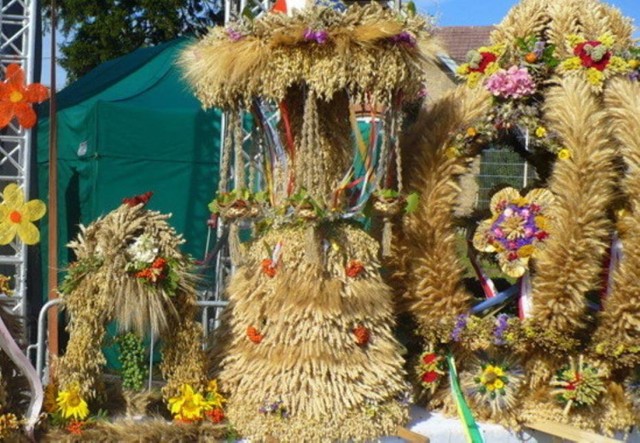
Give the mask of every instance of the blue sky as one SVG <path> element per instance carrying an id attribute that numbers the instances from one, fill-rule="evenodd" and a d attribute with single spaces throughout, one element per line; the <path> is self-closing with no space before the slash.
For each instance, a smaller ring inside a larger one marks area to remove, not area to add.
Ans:
<path id="1" fill-rule="evenodd" d="M 507 13 L 519 1 L 515 0 L 415 0 L 419 12 L 423 13 L 434 14 L 437 20 L 437 24 L 441 26 L 468 25 L 485 25 L 498 24 Z M 640 0 L 610 0 L 606 2 L 620 8 L 624 15 L 634 19 L 637 26 L 640 21 Z M 636 31 L 636 36 L 640 36 Z"/>

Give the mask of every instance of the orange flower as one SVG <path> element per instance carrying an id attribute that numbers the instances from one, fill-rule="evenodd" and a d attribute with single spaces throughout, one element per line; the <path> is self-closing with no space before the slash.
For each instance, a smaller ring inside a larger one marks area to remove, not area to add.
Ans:
<path id="1" fill-rule="evenodd" d="M 277 271 L 272 259 L 265 259 L 261 262 L 262 272 L 265 273 L 268 277 L 272 278 L 276 275 Z"/>
<path id="2" fill-rule="evenodd" d="M 264 337 L 263 336 L 255 327 L 251 326 L 250 325 L 247 329 L 247 336 L 253 343 L 260 344 Z"/>
<path id="3" fill-rule="evenodd" d="M 346 274 L 348 277 L 355 278 L 359 276 L 364 270 L 365 269 L 364 265 L 360 262 L 356 260 L 351 260 L 346 268 L 345 267 Z"/>
<path id="4" fill-rule="evenodd" d="M 370 334 L 368 329 L 365 327 L 361 325 L 360 325 L 355 328 L 354 328 L 353 332 L 356 338 L 356 344 L 360 346 L 363 346 L 368 344 L 370 338 Z"/>
<path id="5" fill-rule="evenodd" d="M 77 435 L 82 435 L 82 433 L 83 429 L 86 424 L 87 423 L 83 421 L 73 420 L 67 425 L 66 429 L 70 434 Z"/>
<path id="6" fill-rule="evenodd" d="M 45 100 L 48 96 L 48 92 L 47 88 L 40 84 L 36 83 L 26 86 L 24 72 L 20 66 L 16 64 L 7 65 L 5 81 L 0 83 L 0 128 L 6 127 L 15 116 L 21 126 L 28 129 L 34 126 L 37 120 L 35 112 L 32 108 L 32 103 L 39 103 Z"/>
<path id="7" fill-rule="evenodd" d="M 533 52 L 531 52 L 527 54 L 526 53 L 525 60 L 528 63 L 534 63 L 538 60 L 538 56 Z"/>
<path id="8" fill-rule="evenodd" d="M 205 413 L 206 417 L 212 422 L 215 423 L 219 423 L 223 421 L 225 417 L 224 412 L 221 408 L 215 408 L 208 411 Z"/>

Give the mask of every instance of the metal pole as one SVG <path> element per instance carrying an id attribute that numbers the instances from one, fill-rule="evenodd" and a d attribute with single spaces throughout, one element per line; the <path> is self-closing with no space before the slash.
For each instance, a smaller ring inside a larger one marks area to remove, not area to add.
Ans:
<path id="1" fill-rule="evenodd" d="M 45 327 L 45 318 L 50 308 L 62 304 L 64 300 L 60 298 L 48 301 L 41 309 L 38 318 L 38 327 L 36 349 L 36 370 L 39 377 L 42 377 L 42 373 L 44 365 L 44 351 L 45 339 L 44 335 Z"/>
<path id="2" fill-rule="evenodd" d="M 50 68 L 51 90 L 49 108 L 49 212 L 48 264 L 48 297 L 50 301 L 57 299 L 58 273 L 58 193 L 57 185 L 58 181 L 57 166 L 57 126 L 56 103 L 56 30 L 57 26 L 56 7 L 56 0 L 51 0 L 51 64 Z M 51 356 L 57 356 L 59 351 L 58 344 L 58 310 L 54 307 L 49 313 L 48 329 L 49 333 L 49 349 Z"/>

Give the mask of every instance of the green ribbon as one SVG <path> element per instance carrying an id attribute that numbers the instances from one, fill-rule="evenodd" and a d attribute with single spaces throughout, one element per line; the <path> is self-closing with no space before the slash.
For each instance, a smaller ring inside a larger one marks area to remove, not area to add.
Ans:
<path id="1" fill-rule="evenodd" d="M 462 421 L 468 443 L 485 443 L 483 435 L 473 416 L 473 414 L 466 402 L 459 383 L 455 360 L 450 352 L 447 356 L 447 360 L 449 368 L 449 376 L 452 394 L 457 408 L 460 419 Z"/>

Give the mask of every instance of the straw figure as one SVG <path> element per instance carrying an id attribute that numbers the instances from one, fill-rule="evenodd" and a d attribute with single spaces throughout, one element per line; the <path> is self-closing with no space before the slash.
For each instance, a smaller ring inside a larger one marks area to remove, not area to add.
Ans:
<path id="1" fill-rule="evenodd" d="M 221 106 L 227 110 L 227 135 L 222 157 L 220 190 L 211 207 L 229 227 L 232 260 L 236 267 L 226 290 L 230 301 L 211 356 L 212 366 L 228 399 L 227 416 L 243 436 L 260 439 L 270 436 L 280 441 L 367 440 L 390 434 L 407 421 L 407 393 L 401 347 L 393 336 L 394 308 L 392 293 L 380 276 L 380 252 L 386 248 L 361 228 L 370 209 L 390 240 L 390 228 L 414 198 L 403 192 L 399 138 L 405 102 L 420 98 L 423 78 L 421 64 L 428 53 L 419 49 L 419 42 L 427 37 L 423 20 L 410 14 L 393 12 L 374 4 L 363 7 L 353 6 L 343 12 L 317 7 L 287 16 L 278 13 L 216 29 L 184 52 L 181 61 L 187 77 L 204 106 Z M 356 104 L 374 114 L 372 135 L 366 142 L 351 105 Z M 243 111 L 250 113 L 260 133 L 258 147 L 243 142 Z M 241 225 L 253 225 L 252 241 L 241 243 L 238 236 Z"/>
<path id="2" fill-rule="evenodd" d="M 524 0 L 514 8 L 492 34 L 490 45 L 471 52 L 457 71 L 464 84 L 423 112 L 403 146 L 404 169 L 409 190 L 422 193 L 417 210 L 406 219 L 394 249 L 397 278 L 405 278 L 401 290 L 432 356 L 418 365 L 417 376 L 433 406 L 452 406 L 446 390 L 452 390 L 458 406 L 468 405 L 477 417 L 515 426 L 541 419 L 563 422 L 606 434 L 625 429 L 638 421 L 637 378 L 638 357 L 637 334 L 640 311 L 636 274 L 638 256 L 638 144 L 636 134 L 640 129 L 639 50 L 633 45 L 631 24 L 617 9 L 595 0 Z M 492 196 L 489 215 L 469 232 L 471 248 L 493 259 L 500 272 L 517 284 L 499 294 L 473 252 L 469 256 L 487 299 L 475 299 L 462 283 L 464 268 L 452 212 L 458 192 L 457 180 L 474 157 L 488 144 L 508 136 L 521 138 L 535 164 L 546 164 L 551 172 L 527 190 L 504 188 Z M 445 356 L 459 365 L 459 381 L 444 382 Z M 443 360 L 436 374 L 432 361 Z M 508 299 L 518 298 L 517 306 L 509 306 Z"/>
<path id="3" fill-rule="evenodd" d="M 190 263 L 188 258 L 179 251 L 179 246 L 183 241 L 166 221 L 170 217 L 144 208 L 147 198 L 128 199 L 118 208 L 84 228 L 76 240 L 69 245 L 77 255 L 60 290 L 70 317 L 68 328 L 70 337 L 65 354 L 59 360 L 55 377 L 59 394 L 57 398 L 58 407 L 67 418 L 72 415 L 79 420 L 85 419 L 91 412 L 96 413 L 104 394 L 104 382 L 101 377 L 102 367 L 106 362 L 102 350 L 107 323 L 115 321 L 122 332 L 129 332 L 141 339 L 150 334 L 152 339 L 160 338 L 164 341 L 162 373 L 167 382 L 163 389 L 164 398 L 169 400 L 180 395 L 186 386 L 197 392 L 205 393 L 206 382 L 201 328 L 195 320 L 196 310 L 196 295 L 193 278 L 189 273 Z M 139 389 L 125 389 L 123 393 L 131 416 L 143 415 L 152 394 L 142 390 L 142 381 L 139 377 L 133 384 Z M 73 414 L 66 401 L 74 398 L 74 404 L 84 403 L 86 411 Z M 130 387 L 125 373 L 125 388 Z"/>

